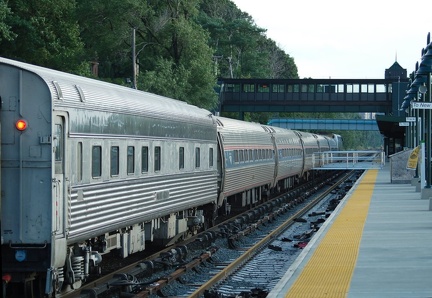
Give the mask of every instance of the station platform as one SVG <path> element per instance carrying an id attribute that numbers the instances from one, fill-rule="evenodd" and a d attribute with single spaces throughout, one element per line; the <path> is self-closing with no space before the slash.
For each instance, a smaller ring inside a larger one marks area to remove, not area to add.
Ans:
<path id="1" fill-rule="evenodd" d="M 329 297 L 367 298 L 376 297 L 383 298 L 432 297 L 432 211 L 430 211 L 430 199 L 421 199 L 421 195 L 411 184 L 390 184 L 390 166 L 386 165 L 381 169 L 372 169 L 366 171 L 315 235 L 283 277 L 266 297 L 297 297 L 318 298 Z"/>

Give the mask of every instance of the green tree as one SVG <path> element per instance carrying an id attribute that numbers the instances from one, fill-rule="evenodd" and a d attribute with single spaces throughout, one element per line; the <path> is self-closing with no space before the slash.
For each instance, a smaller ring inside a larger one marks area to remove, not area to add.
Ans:
<path id="1" fill-rule="evenodd" d="M 7 4 L 4 0 L 1 0 L 0 3 L 0 42 L 3 40 L 12 40 L 17 37 L 16 36 L 11 30 L 11 28 L 6 22 L 7 17 L 10 17 L 11 11 Z"/>
<path id="2" fill-rule="evenodd" d="M 210 32 L 210 37 L 209 44 L 215 51 L 215 56 L 220 58 L 217 62 L 219 67 L 218 74 L 223 77 L 247 78 L 248 77 L 265 77 L 266 73 L 266 58 L 261 51 L 264 40 L 262 34 L 264 34 L 265 30 L 256 26 L 251 16 L 244 12 L 238 9 L 234 3 L 228 0 L 204 0 L 201 6 L 200 14 L 197 20 L 201 26 Z"/>
<path id="3" fill-rule="evenodd" d="M 217 96 L 214 91 L 215 79 L 212 70 L 212 60 L 213 52 L 207 43 L 208 37 L 206 33 L 195 21 L 198 10 L 199 1 L 166 0 L 162 1 L 151 0 L 145 1 L 136 0 L 116 1 L 94 0 L 89 3 L 83 0 L 79 0 L 78 13 L 80 17 L 81 35 L 86 45 L 85 49 L 91 59 L 99 63 L 99 75 L 103 78 L 118 82 L 127 78 L 133 79 L 132 47 L 136 48 L 136 59 L 138 66 L 138 88 L 143 90 L 178 99 L 203 107 L 211 108 L 216 105 Z M 134 29 L 136 38 L 133 46 L 131 37 Z"/>
<path id="4" fill-rule="evenodd" d="M 37 1 L 27 0 L 17 0 L 9 2 L 10 14 L 6 8 L 5 23 L 9 33 L 0 43 L 1 55 L 6 57 L 65 71 L 76 72 L 82 72 L 82 51 L 83 45 L 79 37 L 79 30 L 78 25 L 75 19 L 75 2 L 67 0 L 41 0 Z M 14 36 L 10 33 L 13 32 Z"/>
<path id="5" fill-rule="evenodd" d="M 140 69 L 144 69 L 140 72 L 140 81 L 144 85 L 144 89 L 153 92 L 174 97 L 192 104 L 210 109 L 216 106 L 217 96 L 214 90 L 216 80 L 214 75 L 212 62 L 213 52 L 207 43 L 208 36 L 201 26 L 197 25 L 194 18 L 198 13 L 198 1 L 165 0 L 167 1 L 148 1 L 150 6 L 149 14 L 143 16 L 139 31 L 140 35 L 150 47 L 148 51 L 153 59 L 140 60 Z"/>
<path id="6" fill-rule="evenodd" d="M 77 0 L 77 18 L 80 29 L 80 35 L 85 45 L 85 51 L 86 59 L 98 64 L 98 76 L 105 80 L 120 83 L 124 83 L 126 78 L 132 79 L 132 61 L 131 57 L 132 37 L 132 29 L 138 26 L 141 16 L 146 13 L 147 6 L 145 1 L 133 0 L 116 1 L 96 0 L 89 1 L 85 0 Z"/>
<path id="7" fill-rule="evenodd" d="M 223 77 L 248 78 L 298 78 L 297 69 L 293 59 L 277 46 L 275 42 L 265 36 L 266 30 L 257 26 L 251 16 L 237 8 L 235 4 L 228 0 L 204 0 L 201 5 L 201 8 L 198 20 L 202 27 L 209 31 L 210 35 L 209 45 L 215 49 L 215 67 L 217 75 Z"/>

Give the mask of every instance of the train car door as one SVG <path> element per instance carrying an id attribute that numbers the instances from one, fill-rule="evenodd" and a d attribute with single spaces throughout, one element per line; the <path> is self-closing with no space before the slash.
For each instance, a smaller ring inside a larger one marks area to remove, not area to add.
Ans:
<path id="1" fill-rule="evenodd" d="M 66 139 L 67 126 L 66 115 L 63 116 L 55 115 L 52 139 L 53 158 L 52 156 L 54 169 L 52 187 L 53 209 L 52 224 L 54 232 L 52 242 L 53 247 L 52 258 L 52 267 L 58 267 L 63 266 L 66 255 L 66 223 L 67 213 L 66 202 L 68 202 L 68 180 L 66 177 L 67 170 L 66 155 L 66 147 L 67 137 Z"/>
<path id="2" fill-rule="evenodd" d="M 224 202 L 225 197 L 224 196 L 223 191 L 224 193 L 225 177 L 225 154 L 223 141 L 223 137 L 219 131 L 217 134 L 218 145 L 217 160 L 217 165 L 219 176 L 218 180 L 219 182 L 219 192 L 218 205 L 220 208 Z"/>
<path id="3" fill-rule="evenodd" d="M 66 188 L 65 181 L 65 143 L 66 139 L 65 134 L 65 118 L 61 116 L 56 116 L 53 134 L 53 155 L 54 164 L 53 195 L 53 200 L 55 212 L 54 229 L 56 235 L 60 236 L 64 236 L 64 219 L 63 219 L 65 199 L 66 198 L 65 193 Z"/>

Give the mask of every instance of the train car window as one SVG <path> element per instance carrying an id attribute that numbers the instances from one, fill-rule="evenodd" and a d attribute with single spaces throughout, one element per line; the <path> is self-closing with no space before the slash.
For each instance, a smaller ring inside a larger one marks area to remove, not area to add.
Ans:
<path id="1" fill-rule="evenodd" d="M 243 152 L 244 152 L 244 160 L 246 163 L 249 159 L 248 158 L 248 152 L 246 148 Z"/>
<path id="2" fill-rule="evenodd" d="M 127 174 L 133 174 L 135 170 L 135 150 L 134 146 L 128 146 L 127 149 Z"/>
<path id="3" fill-rule="evenodd" d="M 239 150 L 239 162 L 243 162 L 244 160 L 243 150 Z"/>
<path id="4" fill-rule="evenodd" d="M 82 142 L 78 142 L 77 147 L 77 181 L 80 182 L 82 181 L 83 167 L 83 153 L 82 155 L 83 146 Z"/>
<path id="5" fill-rule="evenodd" d="M 239 162 L 239 155 L 238 150 L 234 150 L 234 162 Z"/>
<path id="6" fill-rule="evenodd" d="M 55 126 L 53 134 L 54 134 L 53 139 L 54 152 L 55 164 L 55 174 L 63 174 L 64 170 L 64 165 L 63 161 L 64 153 L 64 132 L 63 130 L 64 128 L 62 123 L 56 123 Z"/>
<path id="7" fill-rule="evenodd" d="M 161 170 L 161 148 L 160 146 L 156 146 L 154 152 L 154 168 L 155 172 Z"/>
<path id="8" fill-rule="evenodd" d="M 250 149 L 248 150 L 249 154 L 249 160 L 253 161 L 253 153 L 252 149 Z"/>
<path id="9" fill-rule="evenodd" d="M 141 164 L 141 169 L 142 173 L 144 173 L 148 172 L 148 165 L 149 155 L 148 146 L 143 146 L 141 152 L 142 157 Z"/>
<path id="10" fill-rule="evenodd" d="M 93 146 L 92 149 L 92 177 L 95 178 L 99 177 L 101 176 L 102 168 L 102 150 L 101 146 Z"/>
<path id="11" fill-rule="evenodd" d="M 117 146 L 113 146 L 111 147 L 110 156 L 110 174 L 111 176 L 115 176 L 119 174 L 119 147 Z"/>
<path id="12" fill-rule="evenodd" d="M 258 158 L 257 149 L 254 149 L 254 160 L 258 160 Z"/>
<path id="13" fill-rule="evenodd" d="M 209 167 L 213 167 L 213 148 L 209 148 Z"/>
<path id="14" fill-rule="evenodd" d="M 61 124 L 56 124 L 55 127 L 55 135 L 54 139 L 55 153 L 55 160 L 58 161 L 62 161 L 62 159 L 63 153 L 62 155 L 63 147 L 63 128 Z"/>
<path id="15" fill-rule="evenodd" d="M 180 147 L 179 150 L 179 169 L 184 169 L 184 147 Z"/>
<path id="16" fill-rule="evenodd" d="M 195 150 L 195 167 L 198 168 L 200 167 L 200 148 L 196 147 Z"/>

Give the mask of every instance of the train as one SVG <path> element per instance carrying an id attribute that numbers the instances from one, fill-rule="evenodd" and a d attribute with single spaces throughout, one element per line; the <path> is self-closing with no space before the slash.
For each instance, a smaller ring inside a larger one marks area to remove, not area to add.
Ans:
<path id="1" fill-rule="evenodd" d="M 256 205 L 268 199 L 270 194 L 291 188 L 302 180 L 310 179 L 311 170 L 329 161 L 319 158 L 320 152 L 340 150 L 343 145 L 342 136 L 334 134 L 327 136 L 291 130 L 217 116 L 207 110 L 173 99 L 125 87 L 0 57 L 1 193 L 1 234 L 3 287 L 19 283 L 45 296 L 54 296 L 64 290 L 78 289 L 89 276 L 99 273 L 103 254 L 116 251 L 122 258 L 141 251 L 152 245 L 171 245 L 213 225 L 218 217 L 229 214 L 235 209 Z"/>

